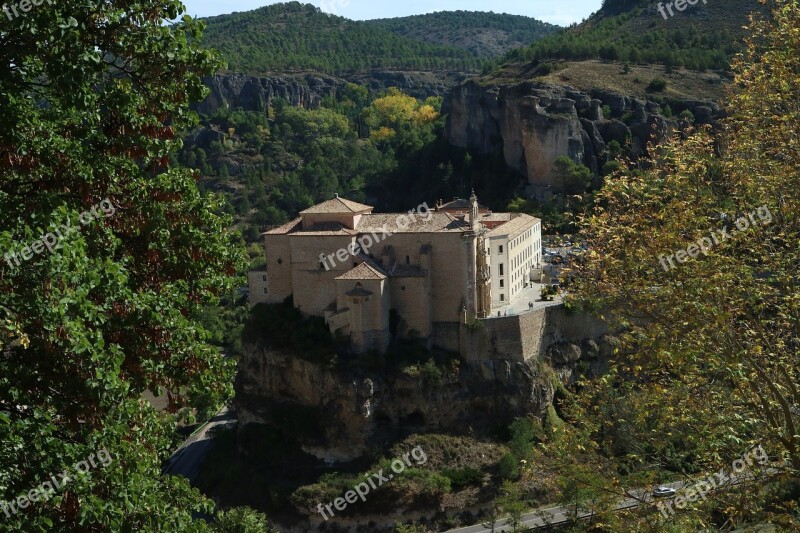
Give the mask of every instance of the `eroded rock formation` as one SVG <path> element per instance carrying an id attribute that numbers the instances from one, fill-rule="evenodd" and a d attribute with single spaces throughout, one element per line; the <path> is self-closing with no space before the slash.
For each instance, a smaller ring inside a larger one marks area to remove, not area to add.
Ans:
<path id="1" fill-rule="evenodd" d="M 660 142 L 674 133 L 680 125 L 680 119 L 663 117 L 659 103 L 599 90 L 584 92 L 564 86 L 531 82 L 525 82 L 513 85 L 482 85 L 473 79 L 453 88 L 445 100 L 443 112 L 449 114 L 446 133 L 451 144 L 486 154 L 500 152 L 509 166 L 516 169 L 535 185 L 554 185 L 552 171 L 555 159 L 565 154 L 575 162 L 584 164 L 597 174 L 606 160 L 606 146 L 614 139 L 623 146 L 630 141 L 630 152 L 635 158 L 645 153 L 649 141 Z M 669 105 L 676 116 L 687 109 L 693 113 L 696 125 L 712 123 L 721 113 L 717 104 L 701 101 L 669 101 Z M 604 117 L 603 106 L 612 113 Z"/>

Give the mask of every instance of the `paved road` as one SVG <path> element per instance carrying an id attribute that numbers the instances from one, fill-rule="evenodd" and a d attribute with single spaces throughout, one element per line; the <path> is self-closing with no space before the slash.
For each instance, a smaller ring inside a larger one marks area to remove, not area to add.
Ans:
<path id="1" fill-rule="evenodd" d="M 556 506 L 537 510 L 523 515 L 521 525 L 534 529 L 565 523 L 571 519 L 571 508 L 564 506 Z M 629 493 L 629 497 L 622 500 L 614 507 L 615 511 L 637 507 L 644 502 L 652 501 L 649 491 L 637 490 Z M 474 525 L 456 529 L 448 530 L 447 533 L 488 533 L 492 530 L 481 525 Z M 511 527 L 505 524 L 506 518 L 497 521 L 495 532 L 504 532 L 511 531 Z M 685 486 L 685 482 L 676 482 L 665 486 L 679 490 Z M 579 512 L 578 517 L 582 519 L 591 517 L 591 512 Z"/>
<path id="2" fill-rule="evenodd" d="M 172 456 L 162 470 L 163 474 L 182 476 L 194 482 L 199 472 L 199 468 L 202 462 L 213 447 L 213 442 L 209 433 L 215 427 L 236 424 L 235 414 L 225 406 L 221 411 L 199 430 L 188 439 L 184 443 Z"/>
<path id="3" fill-rule="evenodd" d="M 532 529 L 536 529 L 564 523 L 571 519 L 571 507 L 561 506 L 540 509 L 523 515 L 521 524 Z M 712 491 L 727 487 L 732 487 L 768 476 L 779 474 L 782 470 L 772 467 L 767 467 L 760 471 L 730 475 L 726 480 L 712 488 Z M 645 504 L 655 502 L 649 490 L 639 489 L 628 492 L 627 497 L 623 499 L 615 506 L 613 510 L 621 510 L 634 508 Z M 480 524 L 449 530 L 445 533 L 490 533 L 492 530 Z M 674 489 L 680 493 L 681 489 L 697 485 L 699 480 L 683 481 L 662 485 Z M 497 523 L 494 531 L 501 532 L 511 531 L 511 527 L 505 524 L 507 518 L 503 517 Z M 591 517 L 591 513 L 585 512 L 579 512 L 578 518 L 583 519 Z M 669 497 L 662 500 L 668 501 Z"/>

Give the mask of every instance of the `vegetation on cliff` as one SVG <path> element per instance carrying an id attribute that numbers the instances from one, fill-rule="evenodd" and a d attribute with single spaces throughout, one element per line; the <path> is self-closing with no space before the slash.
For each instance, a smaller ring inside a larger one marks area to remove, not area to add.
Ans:
<path id="1" fill-rule="evenodd" d="M 483 203 L 498 209 L 504 208 L 522 179 L 506 166 L 501 156 L 472 157 L 467 151 L 450 146 L 443 134 L 444 120 L 440 115 L 441 99 L 434 97 L 421 102 L 392 88 L 384 94 L 370 95 L 365 88 L 351 83 L 339 97 L 326 99 L 320 109 L 297 108 L 280 99 L 266 112 L 224 111 L 202 119 L 202 128 L 188 133 L 190 140 L 174 158 L 181 164 L 201 171 L 203 189 L 221 192 L 228 200 L 227 211 L 236 218 L 249 242 L 257 242 L 263 229 L 290 221 L 300 211 L 337 193 L 350 199 L 374 205 L 380 210 L 407 210 L 409 205 L 418 205 L 421 199 L 450 199 L 455 195 L 465 196 L 475 187 Z"/>

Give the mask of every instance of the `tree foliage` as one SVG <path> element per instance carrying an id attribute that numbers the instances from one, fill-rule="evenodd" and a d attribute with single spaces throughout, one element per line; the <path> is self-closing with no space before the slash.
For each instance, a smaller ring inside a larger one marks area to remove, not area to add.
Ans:
<path id="1" fill-rule="evenodd" d="M 683 142 L 661 146 L 649 167 L 624 169 L 609 180 L 599 195 L 597 210 L 585 219 L 584 234 L 591 246 L 590 258 L 577 270 L 580 300 L 589 308 L 599 309 L 612 324 L 622 328 L 623 347 L 612 362 L 612 371 L 601 379 L 584 383 L 579 417 L 602 453 L 613 458 L 621 472 L 646 473 L 650 482 L 726 469 L 752 447 L 761 444 L 770 455 L 785 461 L 772 464 L 778 492 L 753 490 L 716 494 L 718 516 L 714 514 L 714 502 L 703 507 L 706 525 L 721 517 L 729 527 L 759 518 L 767 500 L 774 514 L 766 519 L 797 530 L 797 520 L 784 511 L 793 505 L 791 492 L 779 492 L 797 482 L 800 461 L 798 372 L 800 368 L 800 305 L 797 275 L 800 234 L 800 159 L 793 140 L 800 125 L 797 47 L 800 43 L 800 9 L 795 2 L 778 1 L 774 21 L 757 21 L 746 52 L 733 63 L 739 91 L 731 95 L 732 116 L 717 140 L 702 131 Z"/>
<path id="2" fill-rule="evenodd" d="M 214 196 L 200 196 L 192 171 L 169 168 L 169 153 L 176 147 L 175 132 L 194 123 L 188 104 L 205 96 L 201 78 L 218 68 L 217 57 L 197 46 L 203 25 L 186 16 L 170 27 L 165 24 L 184 13 L 178 0 L 107 2 L 66 0 L 37 6 L 14 20 L 0 19 L 0 126 L 0 250 L 22 254 L 22 263 L 7 259 L 0 263 L 0 321 L 3 325 L 0 375 L 0 497 L 10 502 L 103 449 L 112 460 L 74 478 L 45 501 L 32 502 L 2 520 L 3 530 L 190 531 L 204 526 L 193 521 L 194 512 L 209 512 L 212 506 L 183 480 L 161 477 L 159 467 L 173 445 L 174 420 L 158 413 L 140 398 L 146 390 L 169 392 L 171 412 L 211 394 L 218 402 L 231 393 L 232 368 L 205 340 L 206 335 L 192 317 L 228 286 L 243 257 Z M 22 250 L 70 223 L 53 249 L 31 255 Z M 8 342 L 8 330 L 19 342 Z M 98 212 L 100 203 L 113 208 Z"/>

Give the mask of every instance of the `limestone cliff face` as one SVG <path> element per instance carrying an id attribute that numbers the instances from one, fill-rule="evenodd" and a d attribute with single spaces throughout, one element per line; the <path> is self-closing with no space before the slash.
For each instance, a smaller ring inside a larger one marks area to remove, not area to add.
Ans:
<path id="1" fill-rule="evenodd" d="M 588 93 L 563 86 L 530 82 L 513 85 L 483 86 L 473 79 L 454 88 L 445 99 L 443 112 L 448 114 L 447 135 L 451 144 L 483 153 L 502 153 L 508 165 L 522 173 L 533 185 L 555 185 L 552 180 L 552 166 L 557 156 L 568 155 L 574 162 L 584 164 L 595 172 L 599 171 L 606 159 L 606 145 L 616 139 L 623 147 L 627 140 L 631 141 L 631 155 L 636 157 L 645 153 L 648 141 L 660 142 L 674 133 L 680 121 L 663 117 L 657 103 L 599 90 Z M 721 112 L 715 104 L 700 101 L 668 102 L 676 115 L 686 109 L 692 111 L 698 124 L 710 124 Z M 611 117 L 604 117 L 602 109 L 607 104 L 611 111 Z"/>
<path id="2" fill-rule="evenodd" d="M 372 72 L 350 75 L 345 78 L 334 77 L 321 74 L 287 75 L 258 77 L 234 73 L 220 74 L 204 79 L 204 83 L 211 90 L 209 96 L 201 103 L 196 106 L 196 110 L 202 114 L 211 114 L 220 109 L 230 109 L 241 108 L 246 111 L 265 111 L 275 98 L 283 98 L 293 105 L 312 109 L 319 107 L 324 98 L 341 92 L 348 82 L 355 82 L 366 86 L 376 94 L 391 87 L 395 87 L 412 96 L 423 99 L 432 96 L 444 96 L 449 89 L 462 81 L 466 76 L 458 73 L 403 72 L 389 71 L 372 71 Z"/>
<path id="3" fill-rule="evenodd" d="M 211 114 L 220 109 L 234 109 L 239 107 L 246 111 L 264 111 L 270 106 L 273 99 L 282 98 L 290 102 L 294 106 L 318 108 L 323 98 L 334 94 L 348 83 L 342 79 L 320 75 L 312 75 L 288 77 L 271 76 L 267 77 L 257 77 L 238 74 L 219 74 L 203 80 L 211 92 L 207 98 L 195 108 L 202 114 Z"/>
<path id="4" fill-rule="evenodd" d="M 254 346 L 247 346 L 240 362 L 236 386 L 236 407 L 240 430 L 250 423 L 264 424 L 281 428 L 303 426 L 295 431 L 305 451 L 329 462 L 346 461 L 359 457 L 377 442 L 387 442 L 411 432 L 438 431 L 460 433 L 472 430 L 489 430 L 525 414 L 542 416 L 553 400 L 555 374 L 539 363 L 501 361 L 457 362 L 439 383 L 421 376 L 415 377 L 399 371 L 373 372 L 356 372 L 334 369 L 296 357 Z"/>

